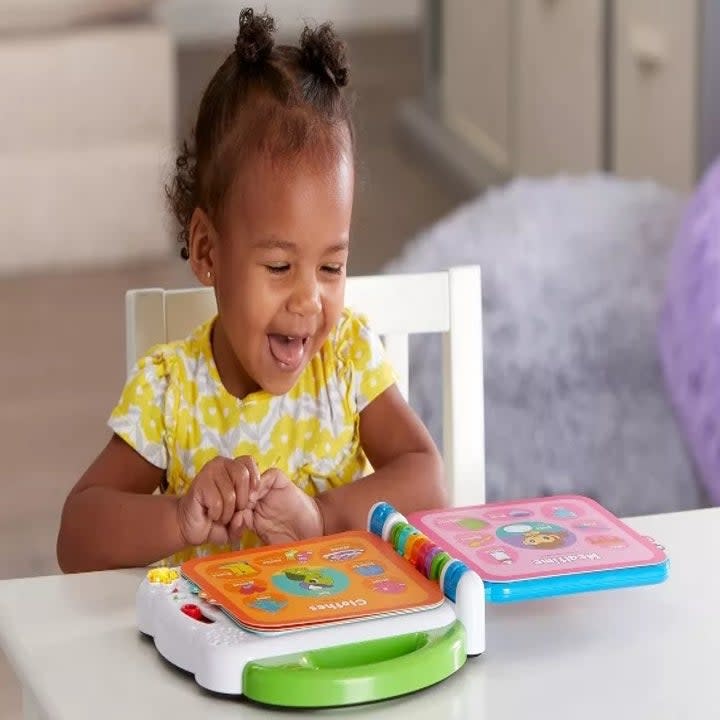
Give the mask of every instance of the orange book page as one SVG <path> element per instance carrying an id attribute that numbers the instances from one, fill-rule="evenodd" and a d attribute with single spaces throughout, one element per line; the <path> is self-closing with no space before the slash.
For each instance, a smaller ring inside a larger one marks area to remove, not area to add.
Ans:
<path id="1" fill-rule="evenodd" d="M 350 531 L 282 546 L 271 546 L 226 553 L 190 560 L 181 566 L 182 573 L 240 623 L 256 630 L 281 630 L 302 626 L 358 619 L 376 615 L 424 609 L 442 603 L 443 595 L 438 585 L 425 577 L 381 539 L 365 531 Z"/>

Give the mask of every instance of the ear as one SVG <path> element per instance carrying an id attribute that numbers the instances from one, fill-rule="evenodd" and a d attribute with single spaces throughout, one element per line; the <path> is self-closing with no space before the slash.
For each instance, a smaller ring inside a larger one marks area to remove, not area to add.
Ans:
<path id="1" fill-rule="evenodd" d="M 215 266 L 217 234 L 211 221 L 205 211 L 196 207 L 191 218 L 189 232 L 189 262 L 196 277 L 201 284 L 207 286 L 213 286 L 215 279 Z"/>

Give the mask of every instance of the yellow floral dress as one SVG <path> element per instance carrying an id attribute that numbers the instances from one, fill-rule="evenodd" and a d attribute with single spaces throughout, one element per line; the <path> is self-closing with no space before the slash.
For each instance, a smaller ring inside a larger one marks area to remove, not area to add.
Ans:
<path id="1" fill-rule="evenodd" d="M 274 396 L 261 390 L 239 399 L 229 393 L 222 384 L 212 354 L 210 338 L 214 320 L 205 323 L 184 340 L 156 346 L 137 363 L 108 422 L 110 428 L 149 462 L 167 472 L 161 491 L 175 496 L 184 494 L 201 468 L 215 456 L 235 457 L 246 454 L 255 458 L 261 472 L 270 467 L 278 467 L 298 486 L 311 495 L 352 482 L 371 470 L 359 440 L 359 413 L 395 381 L 395 374 L 385 357 L 382 344 L 362 316 L 346 310 L 322 347 L 306 366 L 294 387 L 286 395 Z M 165 561 L 175 565 L 189 558 L 229 549 L 209 545 L 186 549 Z M 247 532 L 241 546 L 257 545 L 259 539 Z"/>

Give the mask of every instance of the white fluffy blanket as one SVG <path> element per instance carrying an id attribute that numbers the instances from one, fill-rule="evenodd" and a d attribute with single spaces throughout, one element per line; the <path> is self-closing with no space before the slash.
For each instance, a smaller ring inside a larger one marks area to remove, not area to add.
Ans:
<path id="1" fill-rule="evenodd" d="M 656 341 L 656 325 L 668 256 L 684 198 L 651 183 L 624 181 L 603 175 L 535 180 L 520 179 L 470 202 L 411 241 L 401 256 L 386 266 L 385 272 L 427 271 L 465 264 L 480 264 L 483 272 L 487 478 L 488 500 L 568 492 L 586 493 L 621 515 L 666 511 L 696 507 L 705 502 L 681 440 L 663 386 Z M 411 348 L 411 402 L 440 444 L 441 440 L 440 343 L 436 336 L 414 337 Z"/>

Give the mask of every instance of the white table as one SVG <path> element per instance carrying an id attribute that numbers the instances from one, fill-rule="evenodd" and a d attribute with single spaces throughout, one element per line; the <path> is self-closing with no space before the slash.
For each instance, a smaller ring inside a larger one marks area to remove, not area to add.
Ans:
<path id="1" fill-rule="evenodd" d="M 487 653 L 472 660 L 449 680 L 415 695 L 371 705 L 321 712 L 325 717 L 398 718 L 406 714 L 413 720 L 471 720 L 475 718 L 606 720 L 613 718 L 688 718 L 716 716 L 720 673 L 720 564 L 717 553 L 720 530 L 720 508 L 631 519 L 628 523 L 666 545 L 671 558 L 670 580 L 659 586 L 599 593 L 509 606 L 487 607 Z M 161 659 L 150 642 L 139 637 L 134 624 L 134 593 L 144 571 L 136 570 L 0 581 L 0 640 L 25 689 L 27 717 L 77 720 L 96 717 L 141 720 L 160 717 L 199 719 L 288 718 L 292 713 L 268 710 L 239 699 L 218 698 L 202 692 L 191 677 L 179 673 Z"/>

